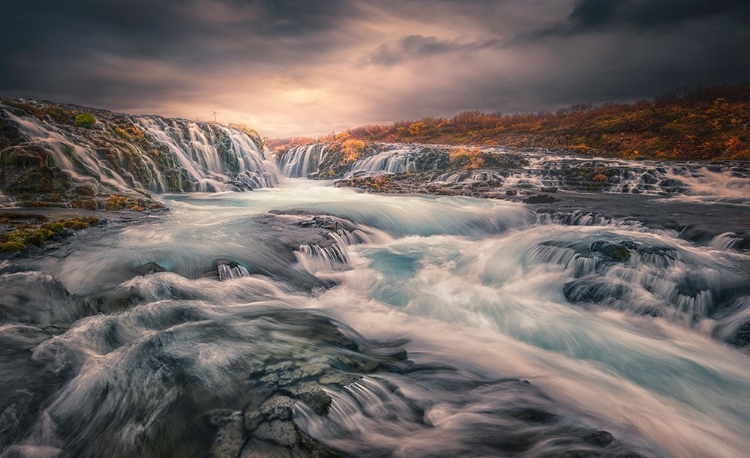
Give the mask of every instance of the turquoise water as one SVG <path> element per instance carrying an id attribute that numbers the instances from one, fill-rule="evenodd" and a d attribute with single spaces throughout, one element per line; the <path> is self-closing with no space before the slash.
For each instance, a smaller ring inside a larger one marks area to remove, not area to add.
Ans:
<path id="1" fill-rule="evenodd" d="M 741 285 L 750 281 L 749 255 L 694 245 L 666 234 L 612 226 L 566 226 L 537 223 L 536 215 L 523 204 L 464 198 L 373 195 L 332 187 L 329 183 L 287 179 L 277 188 L 240 193 L 162 196 L 172 211 L 154 222 L 117 228 L 59 259 L 40 261 L 36 267 L 58 279 L 70 292 L 85 296 L 114 291 L 138 298 L 127 311 L 83 318 L 33 351 L 39 358 L 56 348 L 50 361 L 75 357 L 74 379 L 51 397 L 50 417 L 83 410 L 91 395 L 87 390 L 103 372 L 137 370 L 131 382 L 153 387 L 146 410 L 158 415 L 161 400 L 175 396 L 169 385 L 154 384 L 159 365 L 136 364 L 134 343 L 170 332 L 170 353 L 191 360 L 191 374 L 215 390 L 233 392 L 235 380 L 224 372 L 258 348 L 252 341 L 260 331 L 244 326 L 242 309 L 273 305 L 321 312 L 353 328 L 365 338 L 381 341 L 406 339 L 405 349 L 413 363 L 452 366 L 457 381 L 396 373 L 362 381 L 355 389 L 333 393 L 333 411 L 323 419 L 298 409 L 298 421 L 313 437 L 355 454 L 378 449 L 380 455 L 405 456 L 464 454 L 458 443 L 483 443 L 468 432 L 489 425 L 503 429 L 492 414 L 504 405 L 523 402 L 502 391 L 472 391 L 462 386 L 471 378 L 528 380 L 559 413 L 580 424 L 612 432 L 620 441 L 646 455 L 685 457 L 740 457 L 750 448 L 750 360 L 747 353 L 724 343 L 714 332 L 720 321 L 708 313 L 720 301 L 743 301 Z M 283 217 L 273 224 L 262 224 L 255 218 L 270 213 L 317 213 L 343 218 L 366 234 L 365 242 L 343 246 L 349 261 L 346 269 L 326 269 L 324 265 L 278 260 L 278 248 L 272 242 L 285 234 Z M 626 242 L 638 247 L 624 263 L 604 260 L 589 249 L 595 241 Z M 215 259 L 228 259 L 247 268 L 251 276 L 222 282 L 205 275 L 215 267 Z M 217 339 L 206 337 L 209 330 L 194 324 L 159 324 L 178 309 L 197 323 L 223 323 Z M 152 261 L 171 271 L 127 279 L 120 272 L 122 265 L 135 266 Z M 567 284 L 592 290 L 592 300 L 573 303 L 564 294 Z M 334 287 L 304 287 L 295 280 L 306 275 L 329 282 Z M 101 337 L 114 327 L 124 347 Z M 422 406 L 417 418 L 404 398 Z M 397 385 L 400 398 L 377 383 Z M 38 443 L 53 442 L 51 434 L 36 436 Z M 596 291 L 619 291 L 598 299 Z M 129 399 L 125 406 L 145 402 Z M 237 338 L 225 337 L 231 328 Z"/>

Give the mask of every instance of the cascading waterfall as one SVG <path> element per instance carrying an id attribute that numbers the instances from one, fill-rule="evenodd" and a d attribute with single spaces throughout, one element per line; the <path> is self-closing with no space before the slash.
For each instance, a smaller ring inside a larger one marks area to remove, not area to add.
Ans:
<path id="1" fill-rule="evenodd" d="M 503 189 L 538 190 L 555 189 L 664 196 L 683 196 L 688 199 L 709 202 L 722 202 L 745 205 L 750 201 L 750 168 L 740 162 L 732 162 L 712 164 L 672 161 L 668 163 L 587 157 L 556 152 L 541 148 L 517 150 L 497 147 L 481 149 L 484 154 L 508 158 L 505 166 L 475 170 L 453 170 L 430 177 L 430 181 L 453 184 L 484 184 Z M 374 174 L 437 171 L 447 167 L 447 159 L 455 147 L 448 146 L 376 143 L 373 148 L 377 151 L 350 164 L 344 164 L 343 178 L 360 177 Z M 278 162 L 285 176 L 302 177 L 317 173 L 326 156 L 325 152 L 332 144 L 314 144 L 291 148 L 281 156 Z"/>
<path id="2" fill-rule="evenodd" d="M 154 117 L 141 117 L 138 121 L 143 130 L 168 147 L 182 168 L 187 172 L 188 178 L 195 191 L 208 192 L 234 190 L 237 182 L 252 188 L 263 187 L 271 187 L 277 183 L 273 165 L 265 158 L 262 150 L 246 135 L 240 132 L 223 126 Z"/>
<path id="3" fill-rule="evenodd" d="M 279 166 L 283 175 L 289 177 L 305 177 L 309 174 L 316 172 L 321 162 L 325 160 L 327 147 L 331 146 L 328 144 L 314 144 L 310 145 L 295 147 L 290 149 L 282 156 L 278 160 Z"/>
<path id="4" fill-rule="evenodd" d="M 357 161 L 352 166 L 348 176 L 352 176 L 371 173 L 402 173 L 417 170 L 414 160 L 414 148 L 410 147 L 406 147 L 393 150 L 384 151 Z"/>
<path id="5" fill-rule="evenodd" d="M 322 246 L 315 244 L 304 244 L 299 247 L 298 256 L 298 261 L 304 269 L 313 274 L 321 271 L 334 270 L 340 270 L 348 268 L 349 258 L 345 246 L 336 243 L 326 246 Z"/>
<path id="6" fill-rule="evenodd" d="M 246 277 L 248 277 L 250 274 L 246 267 L 241 265 L 237 265 L 233 267 L 227 264 L 222 263 L 217 265 L 217 269 L 219 278 L 222 281 Z"/>
<path id="7" fill-rule="evenodd" d="M 53 165 L 69 176 L 73 183 L 107 187 L 112 191 L 126 192 L 133 189 L 138 189 L 161 193 L 179 191 L 224 191 L 271 187 L 277 183 L 277 168 L 254 139 L 241 131 L 218 125 L 152 116 L 141 116 L 101 114 L 97 124 L 89 128 L 79 128 L 40 120 L 0 104 L 0 121 L 7 123 L 17 130 L 24 140 L 20 146 L 27 148 L 39 147 L 46 152 Z M 130 135 L 134 132 L 142 137 L 135 140 Z M 132 130 L 130 134 L 119 126 L 127 126 Z"/>
<path id="8" fill-rule="evenodd" d="M 480 171 L 467 171 L 451 172 L 439 175 L 434 181 L 438 182 L 455 183 L 467 182 L 472 183 L 478 182 L 496 185 L 502 185 L 505 178 L 497 172 L 492 170 L 482 170 Z"/>
<path id="9" fill-rule="evenodd" d="M 144 183 L 138 182 L 130 173 L 123 176 L 113 170 L 101 160 L 93 146 L 83 144 L 75 137 L 54 126 L 29 116 L 18 116 L 4 106 L 0 104 L 0 117 L 16 126 L 27 142 L 31 145 L 39 146 L 49 152 L 54 165 L 68 174 L 74 182 L 81 184 L 95 184 L 99 183 L 108 185 L 117 190 L 123 190 L 133 187 L 144 187 Z M 160 175 L 154 163 L 147 158 L 145 162 L 149 175 L 159 181 Z"/>

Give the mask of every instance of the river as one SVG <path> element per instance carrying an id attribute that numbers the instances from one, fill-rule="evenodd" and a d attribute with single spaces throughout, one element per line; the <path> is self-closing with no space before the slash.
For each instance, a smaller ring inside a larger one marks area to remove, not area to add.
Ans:
<path id="1" fill-rule="evenodd" d="M 242 193 L 176 194 L 159 197 L 172 211 L 151 221 L 88 230 L 53 254 L 3 263 L 0 285 L 9 298 L 0 332 L 4 350 L 0 371 L 5 386 L 26 392 L 0 417 L 1 434 L 15 434 L 5 456 L 221 456 L 221 446 L 238 456 L 270 446 L 268 454 L 298 453 L 299 436 L 286 443 L 273 428 L 287 428 L 281 416 L 258 425 L 248 418 L 269 397 L 281 393 L 296 401 L 291 412 L 294 427 L 335 453 L 354 456 L 599 456 L 741 457 L 750 449 L 750 360 L 747 352 L 726 343 L 750 312 L 750 255 L 745 251 L 691 244 L 667 230 L 625 224 L 563 225 L 539 217 L 530 206 L 514 202 L 474 198 L 370 194 L 334 187 L 331 182 L 285 178 L 278 187 Z"/>

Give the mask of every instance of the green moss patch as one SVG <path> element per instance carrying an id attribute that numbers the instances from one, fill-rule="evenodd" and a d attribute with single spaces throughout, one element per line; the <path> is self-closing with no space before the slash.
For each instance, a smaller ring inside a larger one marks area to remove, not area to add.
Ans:
<path id="1" fill-rule="evenodd" d="M 19 252 L 31 246 L 41 246 L 49 239 L 63 235 L 66 229 L 77 230 L 85 229 L 93 225 L 100 223 L 100 219 L 93 217 L 83 217 L 44 223 L 37 227 L 32 225 L 23 225 L 12 231 L 0 234 L 0 253 L 6 253 Z M 39 215 L 27 215 L 31 218 Z M 17 214 L 13 217 L 26 215 Z"/>

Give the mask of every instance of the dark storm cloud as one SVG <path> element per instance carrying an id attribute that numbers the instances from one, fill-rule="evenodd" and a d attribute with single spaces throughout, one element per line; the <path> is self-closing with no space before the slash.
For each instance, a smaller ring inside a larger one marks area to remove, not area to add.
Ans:
<path id="1" fill-rule="evenodd" d="M 156 61 L 180 71 L 202 73 L 214 65 L 217 72 L 248 59 L 258 66 L 279 64 L 287 60 L 310 61 L 338 43 L 326 34 L 349 15 L 357 14 L 346 1 L 307 2 L 303 0 L 261 1 L 221 0 L 109 1 L 93 0 L 12 2 L 3 5 L 0 41 L 10 45 L 0 58 L 0 90 L 72 94 L 84 91 L 88 94 L 114 91 L 122 96 L 132 92 L 148 97 L 158 96 L 168 89 L 181 90 L 186 83 L 182 78 L 149 80 L 148 75 L 137 73 L 154 71 L 137 65 L 119 75 L 113 75 L 105 68 L 109 57 L 141 63 Z M 275 42 L 285 42 L 286 46 L 274 46 Z"/>
<path id="2" fill-rule="evenodd" d="M 578 0 L 573 10 L 564 22 L 536 32 L 530 35 L 540 37 L 554 35 L 570 35 L 623 28 L 630 28 L 643 31 L 671 28 L 690 22 L 706 22 L 715 20 L 716 18 L 728 20 L 739 26 L 750 16 L 750 3 L 746 0 Z"/>
<path id="3" fill-rule="evenodd" d="M 462 42 L 459 40 L 442 40 L 432 36 L 427 37 L 419 35 L 412 35 L 399 39 L 395 44 L 386 44 L 379 46 L 375 52 L 363 62 L 378 65 L 392 65 L 406 60 L 449 53 L 461 52 L 465 53 L 501 45 L 501 41 L 497 39 L 491 39 L 479 42 Z"/>
<path id="4" fill-rule="evenodd" d="M 270 136 L 318 133 L 370 122 L 382 122 L 428 115 L 445 116 L 467 109 L 514 111 L 553 109 L 574 103 L 637 99 L 684 85 L 719 83 L 747 79 L 750 74 L 750 27 L 750 1 L 726 0 L 383 0 L 376 2 L 361 0 L 118 0 L 4 0 L 0 12 L 0 94 L 54 99 L 115 109 L 205 118 L 216 110 L 224 121 L 249 122 Z"/>

